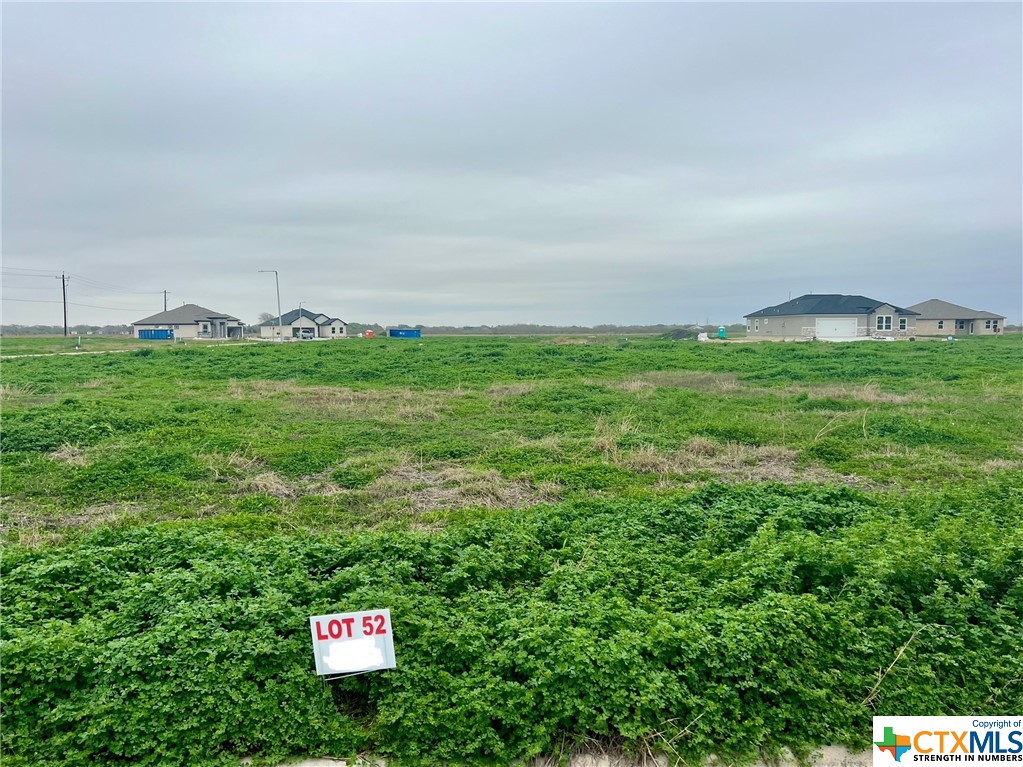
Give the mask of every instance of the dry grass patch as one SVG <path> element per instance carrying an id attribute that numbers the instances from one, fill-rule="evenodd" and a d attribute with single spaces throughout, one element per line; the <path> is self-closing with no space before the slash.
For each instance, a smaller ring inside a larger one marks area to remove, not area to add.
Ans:
<path id="1" fill-rule="evenodd" d="M 36 393 L 35 387 L 30 384 L 0 384 L 0 401 L 6 402 L 16 400 L 29 399 L 34 397 Z"/>
<path id="2" fill-rule="evenodd" d="M 57 450 L 50 453 L 48 457 L 52 460 L 61 461 L 73 466 L 81 467 L 86 466 L 88 462 L 82 449 L 66 443 Z"/>
<path id="3" fill-rule="evenodd" d="M 619 454 L 618 443 L 623 436 L 636 431 L 631 415 L 626 415 L 615 420 L 599 415 L 594 424 L 594 436 L 590 443 L 594 450 L 601 453 L 606 457 L 614 457 Z"/>
<path id="4" fill-rule="evenodd" d="M 495 384 L 489 387 L 486 392 L 489 396 L 501 398 L 512 396 L 520 396 L 533 391 L 536 387 L 535 383 L 531 382 L 515 382 L 517 383 L 499 384 Z"/>
<path id="5" fill-rule="evenodd" d="M 713 393 L 735 392 L 745 388 L 738 380 L 736 374 L 682 370 L 684 371 L 651 371 L 616 383 L 612 387 L 631 393 L 648 393 L 657 388 L 681 388 Z"/>
<path id="6" fill-rule="evenodd" d="M 797 451 L 780 446 L 754 446 L 731 442 L 722 444 L 698 437 L 667 454 L 648 446 L 621 457 L 617 463 L 635 471 L 665 475 L 660 484 L 665 487 L 677 484 L 673 477 L 711 471 L 718 480 L 728 482 L 776 482 L 791 483 L 807 481 L 862 484 L 858 478 L 844 476 L 821 467 L 797 467 Z"/>
<path id="7" fill-rule="evenodd" d="M 398 502 L 415 512 L 468 508 L 516 508 L 552 501 L 557 497 L 557 487 L 545 483 L 538 486 L 519 480 L 508 480 L 495 470 L 476 471 L 454 464 L 425 467 L 406 462 L 395 466 L 364 489 L 377 503 L 384 504 Z"/>
<path id="8" fill-rule="evenodd" d="M 854 400 L 868 403 L 901 404 L 944 401 L 952 401 L 957 398 L 945 396 L 930 396 L 914 393 L 897 393 L 882 390 L 878 384 L 871 383 L 860 385 L 838 384 L 794 385 L 785 387 L 778 391 L 788 394 L 805 394 L 808 399 L 823 399 Z"/>
<path id="9" fill-rule="evenodd" d="M 112 381 L 112 379 L 106 378 L 97 378 L 77 384 L 80 389 L 95 389 L 102 388 L 109 385 Z"/>
<path id="10" fill-rule="evenodd" d="M 231 398 L 240 399 L 275 400 L 287 407 L 300 409 L 304 415 L 312 414 L 333 419 L 353 418 L 389 421 L 435 421 L 441 418 L 445 400 L 472 394 L 461 387 L 446 391 L 418 391 L 406 388 L 356 390 L 346 387 L 302 386 L 292 381 L 241 381 L 233 380 L 228 383 L 228 393 Z"/>
<path id="11" fill-rule="evenodd" d="M 325 497 L 341 495 L 351 491 L 327 480 L 325 474 L 311 476 L 292 481 L 273 471 L 265 471 L 236 480 L 239 492 L 243 494 L 256 493 L 287 501 L 293 501 L 305 496 L 321 496 Z"/>
<path id="12" fill-rule="evenodd" d="M 649 381 L 640 379 L 629 379 L 619 383 L 617 388 L 625 392 L 634 394 L 642 392 L 647 393 L 652 391 L 657 387 Z"/>
<path id="13" fill-rule="evenodd" d="M 1002 470 L 1023 470 L 1023 460 L 991 459 L 983 463 L 982 468 L 985 473 L 991 473 Z"/>
<path id="14" fill-rule="evenodd" d="M 0 534 L 7 535 L 12 534 L 17 535 L 18 542 L 23 545 L 34 545 L 51 541 L 59 540 L 64 531 L 85 527 L 94 527 L 104 525 L 114 525 L 129 519 L 135 519 L 147 513 L 147 508 L 134 504 L 112 503 L 89 506 L 74 512 L 63 510 L 18 505 L 11 508 L 9 501 L 5 499 L 5 511 L 0 520 Z"/>
<path id="15" fill-rule="evenodd" d="M 240 490 L 246 493 L 259 493 L 281 499 L 289 499 L 296 498 L 301 494 L 299 488 L 274 471 L 267 471 L 240 480 L 238 484 Z"/>
<path id="16" fill-rule="evenodd" d="M 259 459 L 249 457 L 237 452 L 225 455 L 216 452 L 198 456 L 212 472 L 215 479 L 223 475 L 253 474 L 262 464 Z"/>

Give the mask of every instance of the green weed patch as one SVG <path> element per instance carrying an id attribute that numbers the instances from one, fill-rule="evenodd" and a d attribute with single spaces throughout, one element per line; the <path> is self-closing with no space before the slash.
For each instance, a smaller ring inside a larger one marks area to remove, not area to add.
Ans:
<path id="1" fill-rule="evenodd" d="M 712 752 L 743 762 L 789 748 L 800 757 L 829 742 L 864 747 L 871 714 L 1018 713 L 1023 701 L 1022 431 L 1023 344 L 1018 336 L 946 344 L 706 344 L 659 341 L 560 345 L 528 339 L 438 339 L 240 346 L 154 345 L 112 355 L 4 360 L 0 532 L 3 542 L 3 761 L 14 765 L 237 764 L 237 759 L 374 752 L 405 764 L 505 764 L 593 739 L 694 761 Z M 306 619 L 310 614 L 390 606 L 398 640 L 398 669 L 324 686 L 314 675 Z"/>
<path id="2" fill-rule="evenodd" d="M 743 760 L 787 748 L 804 755 L 823 742 L 865 747 L 872 714 L 1013 713 L 1023 699 L 1023 636 L 1023 499 L 1017 486 L 997 483 L 973 490 L 911 498 L 873 498 L 844 489 L 718 486 L 661 500 L 589 501 L 476 517 L 431 534 L 402 531 L 309 537 L 229 516 L 218 522 L 92 533 L 74 544 L 51 550 L 8 549 L 4 554 L 5 760 L 12 764 L 233 764 L 243 754 L 275 758 L 309 753 L 351 756 L 366 749 L 408 763 L 506 764 L 591 737 L 621 740 L 630 748 L 670 746 L 687 759 L 714 752 Z M 399 669 L 323 686 L 313 672 L 307 616 L 385 605 L 393 610 Z"/>

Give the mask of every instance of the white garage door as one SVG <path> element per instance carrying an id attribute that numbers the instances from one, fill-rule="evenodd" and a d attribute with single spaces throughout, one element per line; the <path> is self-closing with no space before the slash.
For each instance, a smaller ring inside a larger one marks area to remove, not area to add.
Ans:
<path id="1" fill-rule="evenodd" d="M 816 321 L 816 334 L 818 338 L 855 338 L 857 329 L 857 319 L 855 318 L 818 318 Z"/>

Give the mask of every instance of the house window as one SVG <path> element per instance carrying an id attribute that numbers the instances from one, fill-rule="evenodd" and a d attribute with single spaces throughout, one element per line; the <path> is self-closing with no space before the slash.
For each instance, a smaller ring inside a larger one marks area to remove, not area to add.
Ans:
<path id="1" fill-rule="evenodd" d="M 746 327 L 746 331 L 749 332 L 750 332 L 751 328 L 751 323 L 748 321 L 747 320 Z"/>
<path id="2" fill-rule="evenodd" d="M 907 318 L 900 318 L 899 321 L 899 330 L 904 332 L 907 328 Z"/>
<path id="3" fill-rule="evenodd" d="M 758 332 L 759 332 L 760 326 L 760 322 L 758 318 L 755 322 L 755 331 Z"/>
<path id="4" fill-rule="evenodd" d="M 999 322 L 997 319 L 993 320 L 992 321 L 992 328 L 997 331 L 999 326 Z"/>
<path id="5" fill-rule="evenodd" d="M 876 318 L 876 330 L 881 331 L 890 331 L 892 328 L 892 315 L 878 315 Z"/>
<path id="6" fill-rule="evenodd" d="M 961 330 L 965 329 L 965 320 L 957 320 L 956 323 L 956 328 L 957 330 Z"/>
<path id="7" fill-rule="evenodd" d="M 992 321 L 989 319 L 985 321 L 985 328 L 987 329 L 991 329 L 992 325 Z"/>
<path id="8" fill-rule="evenodd" d="M 209 324 L 207 323 L 202 323 L 201 326 L 201 331 L 204 332 L 209 332 Z"/>
<path id="9" fill-rule="evenodd" d="M 331 329 L 331 333 L 334 334 L 336 334 L 336 327 L 332 327 Z"/>
<path id="10" fill-rule="evenodd" d="M 769 320 L 770 319 L 765 318 L 764 321 L 764 325 L 766 326 L 768 324 Z"/>
<path id="11" fill-rule="evenodd" d="M 944 329 L 944 321 L 940 319 L 937 323 L 937 329 L 942 330 L 940 329 Z"/>

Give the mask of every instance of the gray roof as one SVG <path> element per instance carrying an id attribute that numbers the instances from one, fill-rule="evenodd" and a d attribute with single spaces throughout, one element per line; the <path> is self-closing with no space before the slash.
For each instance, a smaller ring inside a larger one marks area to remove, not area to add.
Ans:
<path id="1" fill-rule="evenodd" d="M 916 312 L 896 306 L 892 304 L 858 295 L 822 294 L 808 294 L 775 306 L 764 308 L 743 317 L 765 317 L 811 315 L 870 315 L 879 307 L 885 305 L 892 306 L 897 315 L 915 315 Z"/>
<path id="2" fill-rule="evenodd" d="M 341 322 L 346 325 L 348 324 L 338 318 L 331 318 L 318 322 L 316 318 L 322 316 L 328 316 L 321 312 L 314 313 L 303 308 L 290 311 L 281 315 L 279 324 L 278 318 L 274 318 L 263 323 L 262 326 L 290 325 L 297 321 L 300 316 L 308 319 L 319 325 L 328 325 L 334 322 Z"/>
<path id="3" fill-rule="evenodd" d="M 921 319 L 928 320 L 1004 319 L 1004 316 L 985 311 L 980 311 L 936 299 L 931 299 L 915 305 L 910 308 L 919 313 Z"/>
<path id="4" fill-rule="evenodd" d="M 194 324 L 216 320 L 239 321 L 238 318 L 193 304 L 185 304 L 185 305 L 156 314 L 137 321 L 131 324 L 138 325 Z"/>

